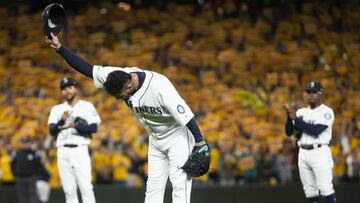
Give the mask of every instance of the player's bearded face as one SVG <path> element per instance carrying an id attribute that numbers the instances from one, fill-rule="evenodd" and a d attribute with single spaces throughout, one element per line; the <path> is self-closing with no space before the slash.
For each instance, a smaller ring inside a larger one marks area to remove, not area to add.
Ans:
<path id="1" fill-rule="evenodd" d="M 311 104 L 316 104 L 320 102 L 320 100 L 321 94 L 320 94 L 316 92 L 308 92 L 307 95 L 308 102 Z"/>
<path id="2" fill-rule="evenodd" d="M 76 86 L 68 86 L 61 90 L 61 93 L 62 97 L 68 101 L 69 101 L 73 100 L 76 95 L 77 91 L 78 90 L 74 87 Z"/>
<path id="3" fill-rule="evenodd" d="M 116 98 L 116 99 L 120 99 L 127 100 L 130 96 L 133 91 L 134 90 L 132 85 L 130 81 L 129 83 L 127 83 L 119 93 L 120 94 L 114 95 Z"/>

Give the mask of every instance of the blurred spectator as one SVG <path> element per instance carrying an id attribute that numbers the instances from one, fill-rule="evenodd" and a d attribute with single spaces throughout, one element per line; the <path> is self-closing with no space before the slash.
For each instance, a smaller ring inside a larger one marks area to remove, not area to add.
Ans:
<path id="1" fill-rule="evenodd" d="M 15 184 L 14 183 L 14 178 L 13 173 L 11 169 L 11 153 L 9 148 L 5 145 L 3 145 L 1 149 L 0 156 L 0 173 L 1 171 L 0 180 L 0 184 L 4 186 L 11 185 Z M 0 142 L 4 142 L 2 140 L 0 137 Z"/>
<path id="2" fill-rule="evenodd" d="M 5 185 L 3 186 L 9 185 L 13 185 L 14 183 L 14 178 L 11 169 L 11 158 L 9 146 L 8 146 L 6 141 L 6 137 L 0 137 L 0 185 Z"/>
<path id="3" fill-rule="evenodd" d="M 60 185 L 60 180 L 58 167 L 57 162 L 56 150 L 54 149 L 50 149 L 46 158 L 45 165 L 45 167 L 49 173 L 50 177 L 48 183 L 49 181 L 49 186 L 52 188 L 58 188 Z"/>
<path id="4" fill-rule="evenodd" d="M 271 180 L 277 181 L 275 183 L 275 184 L 279 183 L 281 181 L 280 176 L 280 164 L 279 166 L 280 160 L 279 161 L 280 156 L 281 155 L 273 152 L 271 152 L 269 156 L 270 166 L 270 176 Z"/>
<path id="5" fill-rule="evenodd" d="M 127 185 L 127 180 L 129 176 L 129 168 L 130 168 L 132 163 L 130 159 L 124 154 L 120 152 L 122 151 L 115 151 L 112 155 L 112 159 L 113 177 L 114 181 L 117 186 L 123 187 Z"/>
<path id="6" fill-rule="evenodd" d="M 220 157 L 218 146 L 214 146 L 211 151 L 211 156 L 210 169 L 208 173 L 209 179 L 212 182 L 210 183 L 214 183 L 218 184 L 220 180 L 218 169 L 220 167 L 218 166 Z"/>
<path id="7" fill-rule="evenodd" d="M 251 145 L 248 145 L 245 149 L 240 155 L 238 159 L 239 159 L 238 166 L 239 164 L 238 168 L 240 169 L 240 176 L 244 181 L 244 182 L 248 184 L 257 182 L 258 174 L 257 167 L 258 169 L 258 162 L 259 162 L 258 158 L 255 153 L 254 153 Z"/>
<path id="8" fill-rule="evenodd" d="M 278 164 L 280 179 L 280 183 L 282 183 L 283 184 L 292 182 L 293 178 L 293 173 L 292 169 L 293 165 L 292 166 L 293 160 L 293 154 L 291 146 L 293 144 L 290 142 L 285 142 L 283 147 L 284 147 L 280 152 L 279 156 L 278 157 Z"/>
<path id="9" fill-rule="evenodd" d="M 100 144 L 99 149 L 93 152 L 93 161 L 94 169 L 96 173 L 96 183 L 99 184 L 109 184 L 113 183 L 112 170 L 112 164 L 111 159 L 113 151 L 110 148 L 110 144 L 109 140 L 105 139 L 103 139 Z"/>
<path id="10" fill-rule="evenodd" d="M 14 175 L 15 175 L 15 183 L 17 194 L 18 199 L 20 203 L 38 203 L 39 199 L 38 199 L 36 183 L 38 178 L 41 166 L 41 160 L 39 152 L 32 148 L 33 143 L 31 136 L 25 136 L 21 138 L 21 142 L 20 149 L 15 151 L 12 155 L 11 167 Z"/>
<path id="11" fill-rule="evenodd" d="M 353 149 L 351 151 L 346 158 L 346 181 L 357 183 L 359 181 L 360 175 L 360 161 L 358 153 L 358 150 Z"/>
<path id="12" fill-rule="evenodd" d="M 224 140 L 220 145 L 220 156 L 224 158 L 220 159 L 219 160 L 218 167 L 218 171 L 220 179 L 220 184 L 224 186 L 234 185 L 235 183 L 235 179 L 237 171 L 236 169 L 237 164 L 237 160 L 233 152 L 234 148 L 234 143 L 233 143 L 229 140 Z"/>

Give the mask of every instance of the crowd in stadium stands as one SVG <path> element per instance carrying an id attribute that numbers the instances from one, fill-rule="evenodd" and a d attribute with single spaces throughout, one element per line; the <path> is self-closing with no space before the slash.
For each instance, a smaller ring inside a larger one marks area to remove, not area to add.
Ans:
<path id="1" fill-rule="evenodd" d="M 285 114 L 281 106 L 290 100 L 301 106 L 305 105 L 303 89 L 308 80 L 320 81 L 325 88 L 324 103 L 332 107 L 336 117 L 333 129 L 331 148 L 335 163 L 334 176 L 335 182 L 359 181 L 360 175 L 360 21 L 359 4 L 348 1 L 301 1 L 279 5 L 281 1 L 264 1 L 260 4 L 231 0 L 205 1 L 198 5 L 190 4 L 167 3 L 161 8 L 149 7 L 136 9 L 125 3 L 114 4 L 103 0 L 95 6 L 90 4 L 85 9 L 75 12 L 67 8 L 68 30 L 61 33 L 65 45 L 92 63 L 119 66 L 137 66 L 161 72 L 169 77 L 197 116 L 200 127 L 206 139 L 213 147 L 210 173 L 195 180 L 196 185 L 220 184 L 225 185 L 261 183 L 274 185 L 298 182 L 296 139 L 286 137 L 284 131 Z M 59 80 L 65 76 L 71 76 L 80 83 L 81 92 L 84 98 L 94 103 L 103 121 L 90 146 L 92 156 L 94 182 L 98 184 L 116 184 L 120 186 L 143 186 L 146 179 L 148 135 L 132 116 L 126 105 L 103 92 L 97 91 L 91 81 L 68 67 L 65 61 L 46 45 L 42 32 L 41 11 L 30 11 L 27 5 L 18 5 L 13 8 L 0 7 L 0 116 L 0 185 L 12 184 L 13 178 L 10 167 L 11 151 L 17 148 L 21 137 L 29 135 L 36 139 L 35 148 L 40 149 L 46 166 L 51 175 L 49 182 L 52 187 L 60 187 L 56 158 L 56 149 L 48 134 L 47 121 L 51 106 L 61 101 L 59 94 Z"/>

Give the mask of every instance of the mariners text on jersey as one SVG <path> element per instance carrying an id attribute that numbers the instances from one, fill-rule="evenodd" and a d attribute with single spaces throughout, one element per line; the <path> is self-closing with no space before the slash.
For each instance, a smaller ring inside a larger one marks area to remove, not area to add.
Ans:
<path id="1" fill-rule="evenodd" d="M 98 88 L 102 88 L 109 74 L 114 71 L 123 71 L 128 73 L 141 72 L 145 73 L 145 79 L 143 84 L 126 102 L 128 106 L 139 121 L 150 134 L 158 138 L 164 138 L 183 128 L 194 116 L 194 115 L 190 108 L 182 98 L 167 77 L 158 73 L 137 68 L 127 68 L 94 66 L 93 73 L 94 84 Z"/>

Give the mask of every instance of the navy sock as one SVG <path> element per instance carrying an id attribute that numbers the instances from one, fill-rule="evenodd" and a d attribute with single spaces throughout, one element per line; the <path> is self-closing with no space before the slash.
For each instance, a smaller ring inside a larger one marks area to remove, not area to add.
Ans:
<path id="1" fill-rule="evenodd" d="M 335 194 L 330 194 L 332 195 L 325 196 L 326 203 L 336 203 L 336 199 Z"/>
<path id="2" fill-rule="evenodd" d="M 316 197 L 307 198 L 308 202 L 311 203 L 320 203 L 319 197 L 318 196 Z"/>

